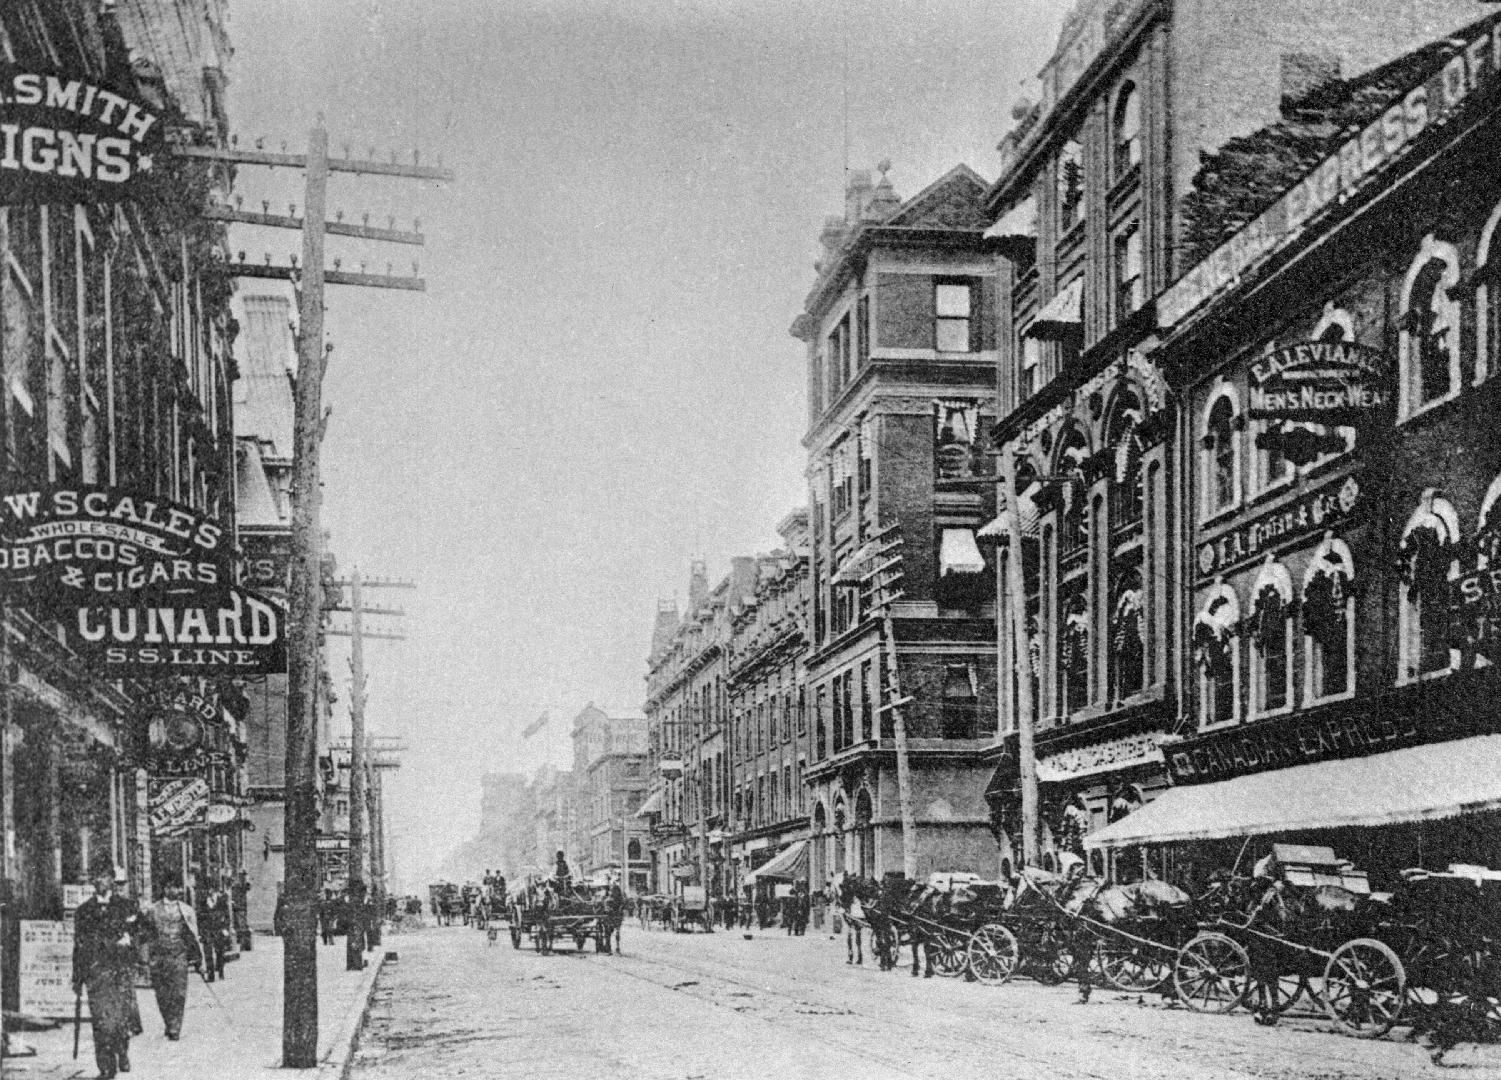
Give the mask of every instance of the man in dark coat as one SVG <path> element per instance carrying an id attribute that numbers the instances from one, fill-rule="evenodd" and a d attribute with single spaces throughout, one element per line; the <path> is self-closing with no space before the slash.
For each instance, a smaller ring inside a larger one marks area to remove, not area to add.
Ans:
<path id="1" fill-rule="evenodd" d="M 137 932 L 144 930 L 138 906 L 123 895 L 124 875 L 108 868 L 95 873 L 94 895 L 80 904 L 75 914 L 72 983 L 76 995 L 87 985 L 96 1064 L 103 1080 L 131 1070 L 128 1051 L 136 1007 L 134 981 L 137 962 Z"/>
<path id="2" fill-rule="evenodd" d="M 228 897 L 221 888 L 211 884 L 199 889 L 198 893 L 197 918 L 203 954 L 206 981 L 211 983 L 224 977 L 224 960 L 228 945 L 231 922 Z"/>

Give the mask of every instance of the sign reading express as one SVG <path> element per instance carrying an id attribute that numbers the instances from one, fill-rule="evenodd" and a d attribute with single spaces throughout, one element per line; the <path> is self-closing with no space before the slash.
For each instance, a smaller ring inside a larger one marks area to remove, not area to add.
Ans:
<path id="1" fill-rule="evenodd" d="M 1332 425 L 1354 424 L 1391 403 L 1386 357 L 1377 350 L 1349 342 L 1309 342 L 1278 349 L 1252 362 L 1249 366 L 1250 417 L 1321 423 Z"/>
<path id="2" fill-rule="evenodd" d="M 1305 223 L 1329 205 L 1353 192 L 1365 179 L 1390 160 L 1404 152 L 1423 131 L 1446 118 L 1474 92 L 1501 72 L 1501 21 L 1488 26 L 1467 41 L 1445 66 L 1396 102 L 1245 227 L 1196 266 L 1157 299 L 1159 326 L 1173 327 L 1219 291 L 1235 283 L 1244 272 L 1270 252 L 1290 241 Z"/>
<path id="3" fill-rule="evenodd" d="M 66 74 L 19 70 L 0 65 L 0 205 L 43 202 L 85 201 L 125 197 L 139 177 L 150 173 L 164 146 L 163 126 L 154 111 L 128 95 Z"/>

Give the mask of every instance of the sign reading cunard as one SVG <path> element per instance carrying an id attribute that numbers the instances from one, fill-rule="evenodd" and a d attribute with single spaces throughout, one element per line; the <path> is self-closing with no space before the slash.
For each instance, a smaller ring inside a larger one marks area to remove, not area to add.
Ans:
<path id="1" fill-rule="evenodd" d="M 186 603 L 179 598 L 163 604 L 138 603 L 127 606 L 107 604 L 80 605 L 72 613 L 72 622 L 64 622 L 67 644 L 95 666 L 101 678 L 149 674 L 241 675 L 283 673 L 286 669 L 283 610 L 271 600 L 233 585 L 224 591 L 205 594 Z"/>
<path id="2" fill-rule="evenodd" d="M 1196 560 L 1200 579 L 1207 579 L 1254 560 L 1292 540 L 1347 522 L 1357 510 L 1362 494 L 1360 486 L 1354 477 L 1348 477 L 1338 488 L 1328 487 L 1303 495 L 1256 518 L 1236 525 L 1198 546 Z"/>
<path id="3" fill-rule="evenodd" d="M 114 601 L 139 595 L 195 594 L 228 586 L 233 578 L 233 555 L 222 526 L 198 511 L 157 496 L 87 485 L 70 485 L 0 493 L 0 596 L 11 602 L 38 601 L 48 605 Z"/>
<path id="4" fill-rule="evenodd" d="M 31 71 L 5 66 L 0 67 L 0 206 L 28 203 L 113 200 L 131 197 L 141 178 L 149 174 L 165 147 L 164 126 L 155 110 L 129 94 L 63 73 Z"/>
<path id="5" fill-rule="evenodd" d="M 1254 418 L 1322 423 L 1333 426 L 1358 424 L 1392 403 L 1388 363 L 1380 351 L 1353 343 L 1352 342 L 1307 342 L 1278 349 L 1251 362 L 1248 367 L 1249 383 L 1249 415 Z"/>

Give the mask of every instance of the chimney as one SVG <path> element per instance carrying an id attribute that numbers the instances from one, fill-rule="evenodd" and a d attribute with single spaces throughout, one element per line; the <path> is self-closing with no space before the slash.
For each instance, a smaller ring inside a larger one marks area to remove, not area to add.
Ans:
<path id="1" fill-rule="evenodd" d="M 688 611 L 691 613 L 696 610 L 708 594 L 707 569 L 705 560 L 697 559 L 691 562 L 688 602 Z"/>

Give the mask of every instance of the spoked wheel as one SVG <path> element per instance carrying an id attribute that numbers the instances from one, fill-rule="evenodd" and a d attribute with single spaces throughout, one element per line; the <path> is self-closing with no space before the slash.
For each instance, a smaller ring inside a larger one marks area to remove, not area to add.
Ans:
<path id="1" fill-rule="evenodd" d="M 1249 988 L 1249 958 L 1244 948 L 1228 936 L 1214 932 L 1202 932 L 1181 949 L 1174 964 L 1173 979 L 1180 999 L 1191 1011 L 1228 1013 L 1242 1002 Z"/>
<path id="2" fill-rule="evenodd" d="M 1348 1033 L 1359 1038 L 1374 1038 L 1386 1033 L 1398 1019 L 1405 1001 L 1406 974 L 1401 961 L 1389 946 L 1375 939 L 1361 938 L 1344 943 L 1336 950 L 1325 969 L 1323 1004 L 1328 1015 Z"/>
<path id="3" fill-rule="evenodd" d="M 986 923 L 971 934 L 966 947 L 969 970 L 976 980 L 987 985 L 999 985 L 1010 979 L 1018 966 L 1019 950 L 1016 938 L 1008 928 L 998 923 Z"/>
<path id="4" fill-rule="evenodd" d="M 944 977 L 956 977 L 964 974 L 968 960 L 965 940 L 946 933 L 931 941 L 927 945 L 935 973 Z"/>
<path id="5" fill-rule="evenodd" d="M 1267 1012 L 1279 1016 L 1287 1012 L 1306 994 L 1310 1000 L 1318 1000 L 1305 975 L 1285 974 L 1265 985 L 1268 992 Z"/>
<path id="6" fill-rule="evenodd" d="M 1142 993 L 1154 991 L 1163 985 L 1172 975 L 1172 952 L 1170 947 L 1154 946 L 1104 935 L 1097 946 L 1097 961 L 1102 975 L 1109 984 L 1123 991 Z"/>

